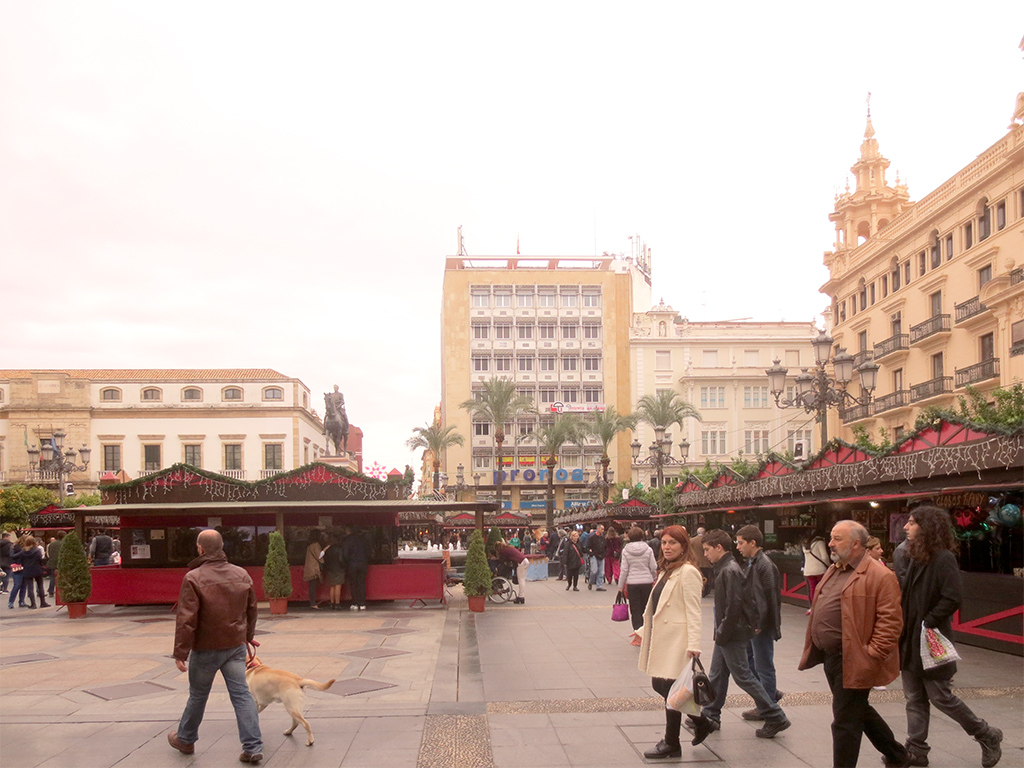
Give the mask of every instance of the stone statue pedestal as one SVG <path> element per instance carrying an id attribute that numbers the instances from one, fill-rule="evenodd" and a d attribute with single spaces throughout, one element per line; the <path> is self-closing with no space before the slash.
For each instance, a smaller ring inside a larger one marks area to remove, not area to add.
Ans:
<path id="1" fill-rule="evenodd" d="M 331 466 L 345 469 L 355 473 L 359 473 L 358 463 L 354 455 L 350 452 L 343 452 L 341 456 L 323 456 L 318 461 Z"/>

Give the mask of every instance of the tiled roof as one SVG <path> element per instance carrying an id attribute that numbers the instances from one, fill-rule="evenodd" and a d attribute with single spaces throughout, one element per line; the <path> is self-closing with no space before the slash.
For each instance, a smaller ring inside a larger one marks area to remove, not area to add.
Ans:
<path id="1" fill-rule="evenodd" d="M 0 380 L 30 378 L 34 374 L 65 374 L 71 378 L 99 381 L 144 381 L 149 382 L 162 380 L 214 381 L 286 380 L 290 378 L 272 369 L 79 369 L 9 370 L 0 369 Z"/>

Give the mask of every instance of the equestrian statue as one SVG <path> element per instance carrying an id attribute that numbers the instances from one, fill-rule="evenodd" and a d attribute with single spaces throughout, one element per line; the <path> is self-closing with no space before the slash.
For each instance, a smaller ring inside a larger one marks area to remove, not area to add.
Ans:
<path id="1" fill-rule="evenodd" d="M 325 403 L 324 434 L 327 438 L 329 443 L 333 442 L 336 456 L 341 456 L 343 451 L 347 454 L 347 441 L 349 433 L 349 423 L 346 412 L 343 395 L 339 390 L 338 385 L 334 385 L 334 392 L 324 394 Z"/>

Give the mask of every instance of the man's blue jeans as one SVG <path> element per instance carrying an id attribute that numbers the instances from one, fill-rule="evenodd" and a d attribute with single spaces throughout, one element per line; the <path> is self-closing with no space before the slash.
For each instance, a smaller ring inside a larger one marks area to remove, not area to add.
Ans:
<path id="1" fill-rule="evenodd" d="M 604 573 L 604 558 L 599 558 L 592 555 L 590 559 L 590 563 L 589 582 L 597 587 L 601 587 L 603 583 Z"/>
<path id="2" fill-rule="evenodd" d="M 749 645 L 748 661 L 753 672 L 772 701 L 778 701 L 776 674 L 774 663 L 774 650 L 775 642 L 772 635 L 763 633 L 754 635 Z"/>
<path id="3" fill-rule="evenodd" d="M 719 722 L 728 692 L 730 674 L 739 686 L 753 698 L 758 712 L 766 722 L 779 722 L 785 718 L 784 712 L 775 701 L 771 700 L 763 687 L 750 669 L 747 657 L 749 643 L 745 641 L 739 641 L 721 645 L 715 644 L 709 676 L 711 685 L 716 695 L 715 700 L 709 705 L 704 707 L 702 712 L 704 716 Z"/>
<path id="4" fill-rule="evenodd" d="M 198 732 L 216 673 L 220 671 L 224 678 L 236 718 L 240 740 L 244 751 L 250 754 L 262 753 L 263 748 L 256 704 L 250 693 L 245 680 L 246 648 L 242 645 L 231 649 L 207 651 L 191 650 L 188 661 L 188 670 L 190 691 L 188 700 L 177 731 L 178 738 L 188 745 L 198 740 Z"/>

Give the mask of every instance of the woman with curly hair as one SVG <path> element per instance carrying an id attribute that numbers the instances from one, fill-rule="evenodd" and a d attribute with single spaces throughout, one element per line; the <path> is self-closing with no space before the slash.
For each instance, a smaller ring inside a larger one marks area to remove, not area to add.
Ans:
<path id="1" fill-rule="evenodd" d="M 1002 732 L 975 715 L 969 707 L 952 692 L 952 679 L 958 669 L 954 661 L 929 670 L 923 668 L 920 649 L 922 626 L 937 629 L 948 638 L 952 636 L 951 618 L 962 603 L 962 583 L 956 553 L 958 549 L 949 513 L 935 506 L 919 506 L 912 511 L 905 526 L 909 564 L 903 587 L 902 604 L 904 624 L 899 646 L 908 725 L 907 749 L 910 754 L 910 765 L 927 767 L 929 747 L 927 743 L 931 704 L 955 721 L 981 744 L 983 768 L 994 767 L 1001 757 Z"/>

